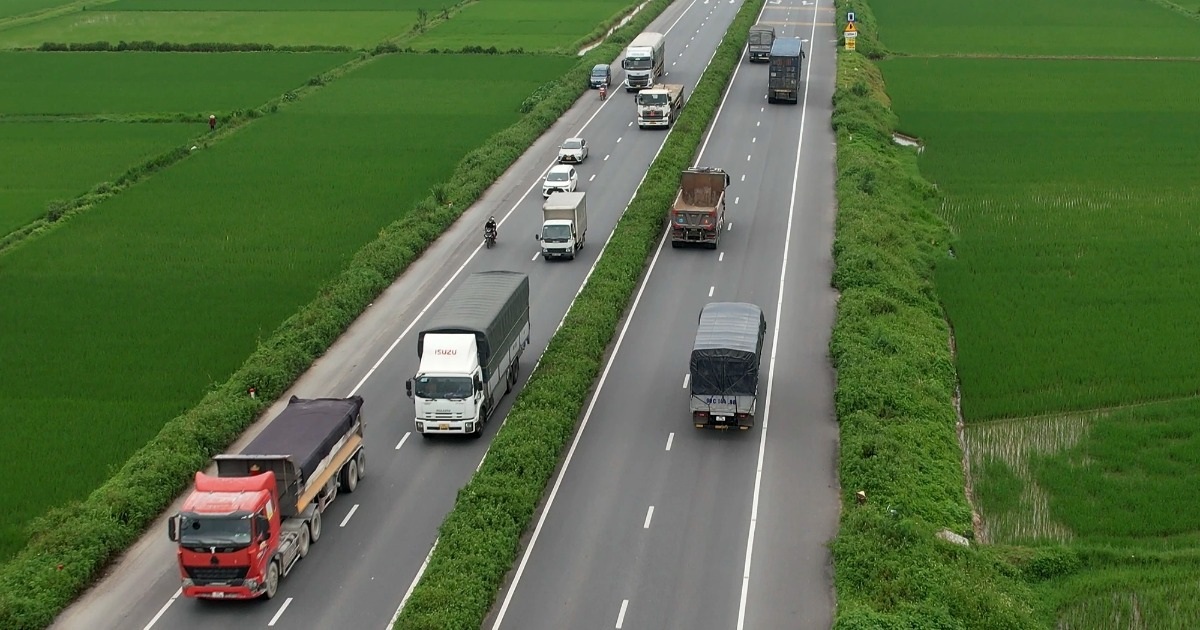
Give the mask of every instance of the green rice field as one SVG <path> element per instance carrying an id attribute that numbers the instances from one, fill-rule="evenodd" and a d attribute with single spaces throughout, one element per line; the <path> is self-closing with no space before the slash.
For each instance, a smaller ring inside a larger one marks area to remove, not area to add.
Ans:
<path id="1" fill-rule="evenodd" d="M 182 112 L 191 113 L 227 112 L 235 109 L 255 107 L 289 90 L 305 85 L 310 78 L 348 61 L 352 56 L 347 53 L 213 53 L 209 54 L 128 52 L 120 53 L 68 53 L 0 52 L 0 82 L 6 89 L 0 90 L 0 114 L 114 114 Z"/>
<path id="2" fill-rule="evenodd" d="M 409 10 L 375 11 L 112 11 L 94 10 L 72 13 L 45 20 L 0 30 L 0 48 L 35 48 L 45 42 L 83 43 L 101 41 L 150 41 L 181 43 L 268 43 L 276 45 L 343 45 L 357 47 L 371 47 L 390 38 L 410 31 L 417 18 L 416 8 Z"/>
<path id="3" fill-rule="evenodd" d="M 526 51 L 561 50 L 588 34 L 599 24 L 625 12 L 637 3 L 630 0 L 584 0 L 572 3 L 569 11 L 564 11 L 562 3 L 556 0 L 485 0 L 467 6 L 450 20 L 437 25 L 411 42 L 411 46 L 418 49 L 444 49 L 459 50 L 467 46 L 495 47 L 501 50 L 522 49 Z"/>
<path id="4" fill-rule="evenodd" d="M 81 122 L 38 122 L 34 123 L 0 122 L 0 181 L 0 237 L 46 213 L 47 203 L 55 199 L 71 199 L 85 192 L 98 183 L 115 179 L 130 167 L 182 142 L 199 131 L 198 125 L 177 123 L 151 125 Z"/>
<path id="5" fill-rule="evenodd" d="M 0 19 L 22 15 L 64 5 L 69 4 L 71 0 L 3 0 L 0 4 Z"/>
<path id="6" fill-rule="evenodd" d="M 1109 406 L 1196 393 L 1200 362 L 1193 340 L 1200 323 L 1200 181 L 1195 178 L 1195 144 L 1200 135 L 1200 64 L 1187 62 L 983 60 L 894 58 L 881 63 L 903 129 L 926 139 L 921 172 L 944 189 L 943 215 L 959 234 L 954 256 L 939 266 L 939 290 L 955 328 L 965 418 L 972 420 Z"/>
<path id="7" fill-rule="evenodd" d="M 105 11 L 172 11 L 267 12 L 309 11 L 339 12 L 350 11 L 386 12 L 393 11 L 405 11 L 414 12 L 420 7 L 432 12 L 436 9 L 454 4 L 455 0 L 186 0 L 117 0 L 102 6 Z"/>
<path id="8" fill-rule="evenodd" d="M 7 557 L 24 543 L 19 527 L 51 506 L 86 495 L 173 416 L 195 403 L 209 384 L 223 380 L 265 336 L 303 303 L 384 225 L 398 218 L 454 169 L 461 156 L 519 117 L 518 106 L 536 87 L 562 74 L 576 61 L 568 56 L 398 56 L 384 57 L 337 80 L 310 96 L 127 190 L 44 237 L 5 256 L 0 281 L 0 294 L 22 296 L 0 308 L 0 395 L 9 418 L 20 418 L 4 439 L 30 456 L 0 459 L 0 500 L 10 507 L 0 517 L 0 556 Z M 69 470 L 37 493 L 29 493 L 27 480 L 41 475 L 47 458 L 68 463 Z M 488 93 L 491 107 L 478 107 L 478 93 Z"/>
<path id="9" fill-rule="evenodd" d="M 1011 0 L 1007 2 L 963 2 L 959 0 L 871 0 L 870 4 L 880 26 L 880 37 L 890 50 L 910 54 L 933 54 L 1143 56 L 1200 56 L 1200 21 L 1183 18 L 1180 14 L 1146 0 L 1068 0 L 1061 2 L 1046 2 L 1042 0 Z M 1200 7 L 1193 3 L 1185 5 L 1190 11 Z"/>

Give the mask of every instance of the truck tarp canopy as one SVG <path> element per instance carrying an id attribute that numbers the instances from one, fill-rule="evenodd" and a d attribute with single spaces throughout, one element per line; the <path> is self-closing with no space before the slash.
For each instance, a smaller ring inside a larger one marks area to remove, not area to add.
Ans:
<path id="1" fill-rule="evenodd" d="M 481 361 L 490 375 L 495 367 L 492 363 L 515 338 L 521 329 L 521 322 L 528 320 L 529 302 L 529 282 L 526 273 L 499 270 L 472 273 L 430 320 L 430 325 L 418 335 L 418 357 L 422 356 L 424 335 L 428 333 L 457 334 L 475 334 Z"/>
<path id="2" fill-rule="evenodd" d="M 801 38 L 790 37 L 786 38 L 776 38 L 772 44 L 770 55 L 777 57 L 803 57 L 802 42 Z"/>
<path id="3" fill-rule="evenodd" d="M 760 358 L 766 325 L 762 310 L 752 303 L 715 302 L 705 306 L 701 313 L 695 343 L 690 359 L 691 389 L 693 394 L 752 395 L 757 391 Z"/>
<path id="4" fill-rule="evenodd" d="M 264 428 L 260 434 L 239 453 L 243 455 L 265 455 L 288 456 L 299 469 L 303 481 L 330 452 L 337 442 L 347 435 L 358 420 L 363 401 L 362 397 L 303 399 L 292 396 L 286 408 Z"/>

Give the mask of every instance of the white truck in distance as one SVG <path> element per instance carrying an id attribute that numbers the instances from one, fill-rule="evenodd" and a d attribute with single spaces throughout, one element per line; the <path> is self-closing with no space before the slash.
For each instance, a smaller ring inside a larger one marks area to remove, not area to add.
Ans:
<path id="1" fill-rule="evenodd" d="M 634 91 L 651 86 L 665 73 L 665 37 L 662 33 L 648 32 L 642 32 L 627 46 L 621 67 L 626 71 L 625 91 Z"/>
<path id="2" fill-rule="evenodd" d="M 563 257 L 573 260 L 577 253 L 585 244 L 587 225 L 586 192 L 554 192 L 543 205 L 544 220 L 541 233 L 534 236 L 541 242 L 541 252 L 545 260 L 556 257 Z"/>
<path id="3" fill-rule="evenodd" d="M 529 283 L 527 274 L 511 271 L 474 272 L 464 281 L 418 335 L 417 350 L 420 363 L 417 374 L 405 383 L 406 394 L 415 401 L 415 429 L 424 437 L 434 434 L 469 434 L 480 437 L 487 422 L 502 396 L 512 390 L 518 379 L 519 359 L 530 339 L 529 300 Z"/>
<path id="4" fill-rule="evenodd" d="M 678 117 L 684 105 L 685 86 L 678 84 L 657 84 L 649 88 L 640 91 L 636 96 L 637 110 L 637 117 L 639 128 L 656 127 L 665 127 L 669 128 Z"/>

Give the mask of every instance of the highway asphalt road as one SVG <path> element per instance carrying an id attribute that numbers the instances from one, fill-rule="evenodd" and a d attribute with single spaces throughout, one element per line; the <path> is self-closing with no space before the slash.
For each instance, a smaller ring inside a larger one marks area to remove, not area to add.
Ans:
<path id="1" fill-rule="evenodd" d="M 716 251 L 660 246 L 585 418 L 514 574 L 484 627 L 493 630 L 542 630 L 620 628 L 699 630 L 830 628 L 834 606 L 831 561 L 826 544 L 836 533 L 839 503 L 836 474 L 837 428 L 833 410 L 834 375 L 826 353 L 837 300 L 830 286 L 834 219 L 835 146 L 830 121 L 835 71 L 831 2 L 770 1 L 759 21 L 775 25 L 779 35 L 806 38 L 805 96 L 799 105 L 766 104 L 767 67 L 742 61 L 697 164 L 723 168 L 731 174 L 727 211 L 728 230 Z M 747 432 L 727 433 L 694 429 L 690 419 L 686 377 L 699 310 L 711 301 L 748 301 L 763 307 L 768 323 L 759 393 L 758 426 Z"/>
<path id="2" fill-rule="evenodd" d="M 110 570 L 109 575 L 60 616 L 54 629 L 137 628 L 229 628 L 386 628 L 419 574 L 457 492 L 476 470 L 516 394 L 506 396 L 483 439 L 421 439 L 413 433 L 413 404 L 404 394 L 403 382 L 417 370 L 414 324 L 469 272 L 494 269 L 520 270 L 531 274 L 532 343 L 523 359 L 519 390 L 569 306 L 668 133 L 636 128 L 633 99 L 616 85 L 603 105 L 591 90 L 500 179 L 483 198 L 368 310 L 282 400 L 293 394 L 305 397 L 363 395 L 368 471 L 356 494 L 340 496 L 325 515 L 326 534 L 282 585 L 278 597 L 270 602 L 206 602 L 181 599 L 173 545 L 166 539 L 165 516 Z M 562 139 L 582 133 L 592 147 L 589 158 L 580 167 L 580 188 L 589 195 L 589 231 L 585 248 L 574 262 L 544 262 L 533 237 L 541 225 L 540 182 Z M 728 0 L 680 0 L 653 22 L 649 29 L 667 33 L 668 80 L 694 87 L 741 4 Z M 497 248 L 482 250 L 482 226 L 489 213 L 502 220 Z M 260 422 L 231 450 L 235 450 L 261 430 Z M 272 417 L 284 406 L 278 402 L 265 416 Z M 625 75 L 617 70 L 614 83 Z"/>

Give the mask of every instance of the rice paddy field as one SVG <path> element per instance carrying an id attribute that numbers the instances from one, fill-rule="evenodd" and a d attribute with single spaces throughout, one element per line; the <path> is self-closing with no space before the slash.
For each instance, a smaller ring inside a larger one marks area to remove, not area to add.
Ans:
<path id="1" fill-rule="evenodd" d="M 4 0 L 0 5 L 0 19 L 7 18 L 52 8 L 63 5 L 68 4 L 70 0 Z"/>
<path id="2" fill-rule="evenodd" d="M 1011 0 L 1007 2 L 963 2 L 955 0 L 871 0 L 870 4 L 879 24 L 880 38 L 890 50 L 907 54 L 940 55 L 972 54 L 985 55 L 1130 56 L 1200 56 L 1200 20 L 1190 19 L 1155 2 L 1144 0 L 1064 0 L 1057 2 L 1038 0 Z M 1193 3 L 1185 7 L 1193 12 L 1199 7 Z"/>
<path id="3" fill-rule="evenodd" d="M 880 62 L 901 129 L 924 140 L 919 168 L 943 193 L 938 210 L 957 236 L 937 271 L 938 291 L 954 329 L 971 495 L 981 516 L 980 540 L 1007 545 L 1013 554 L 1050 553 L 1055 559 L 1038 565 L 1048 625 L 1059 629 L 1200 628 L 1200 512 L 1194 508 L 1200 498 L 1200 366 L 1193 335 L 1200 322 L 1200 196 L 1194 151 L 1200 132 L 1200 22 L 1151 2 L 1120 0 L 1049 5 L 877 0 L 871 3 L 886 47 L 903 54 Z"/>
<path id="4" fill-rule="evenodd" d="M 220 113 L 242 108 L 256 107 L 286 91 L 303 86 L 312 77 L 348 61 L 353 56 L 348 53 L 212 53 L 208 54 L 132 52 L 120 53 L 70 53 L 0 52 L 0 108 L 0 115 Z"/>
<path id="5" fill-rule="evenodd" d="M 160 153 L 167 147 L 180 144 L 198 132 L 197 125 L 180 123 L 138 124 L 82 122 L 0 122 L 0 188 L 0 237 L 47 213 L 47 202 L 76 197 L 98 183 L 115 179 L 131 166 Z M 4 299 L 6 311 L 12 299 Z M 4 268 L 0 263 L 0 275 Z"/>
<path id="6" fill-rule="evenodd" d="M 559 0 L 505 0 L 504 2 L 486 1 L 476 2 L 465 7 L 451 20 L 435 26 L 408 44 L 417 49 L 424 50 L 433 48 L 459 50 L 467 46 L 495 47 L 500 50 L 521 49 L 527 51 L 559 51 L 569 46 L 588 33 L 598 24 L 626 12 L 630 8 L 631 0 L 585 0 L 571 3 L 569 12 Z"/>
<path id="7" fill-rule="evenodd" d="M 159 429 L 162 423 L 192 405 L 209 384 L 223 380 L 276 325 L 312 298 L 319 285 L 342 268 L 354 252 L 448 175 L 463 155 L 518 118 L 518 105 L 538 86 L 563 73 L 575 60 L 567 56 L 386 56 L 347 75 L 305 99 L 107 201 L 36 242 L 6 255 L 0 268 L 0 294 L 22 296 L 0 308 L 1 397 L 8 417 L 25 419 L 6 438 L 7 444 L 34 444 L 65 462 L 65 472 L 54 486 L 28 499 L 27 479 L 35 477 L 43 464 L 36 458 L 0 458 L 0 499 L 12 507 L 0 516 L 0 537 L 52 506 L 86 494 Z M 3 556 L 14 551 L 21 537 L 0 540 Z M 487 93 L 492 107 L 480 108 L 474 94 Z"/>

